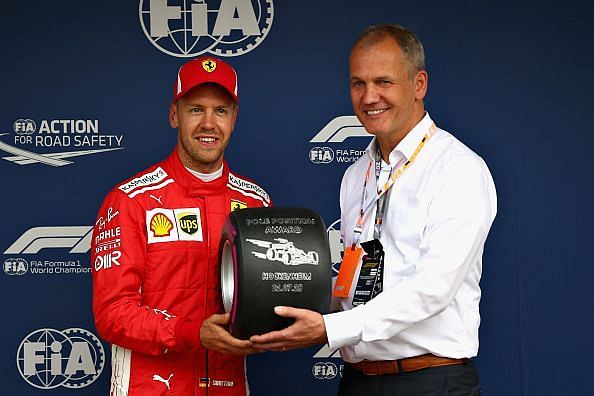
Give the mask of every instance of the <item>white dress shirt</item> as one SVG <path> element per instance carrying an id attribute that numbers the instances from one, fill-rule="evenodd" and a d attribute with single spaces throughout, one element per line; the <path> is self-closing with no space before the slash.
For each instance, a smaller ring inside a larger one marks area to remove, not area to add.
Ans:
<path id="1" fill-rule="evenodd" d="M 329 348 L 341 348 L 341 355 L 346 362 L 357 362 L 363 360 L 393 360 L 430 353 L 440 356 L 454 358 L 471 358 L 478 353 L 479 304 L 481 293 L 479 285 L 482 269 L 482 255 L 485 241 L 496 212 L 496 196 L 494 183 L 485 162 L 467 147 L 446 131 L 436 128 L 434 133 L 412 164 L 390 189 L 380 239 L 385 251 L 383 292 L 364 305 L 353 308 L 352 299 L 358 277 L 358 269 L 354 278 L 349 297 L 337 301 L 341 311 L 324 316 Z M 347 169 L 342 181 L 340 195 L 341 217 L 341 233 L 346 249 L 353 243 L 353 232 L 360 210 L 366 172 L 371 161 L 371 173 L 367 184 L 366 203 L 377 195 L 377 185 L 382 186 L 390 175 L 390 166 L 396 170 L 405 160 L 409 160 L 423 137 L 434 123 L 426 113 L 424 118 L 409 132 L 390 154 L 390 165 L 384 161 L 378 183 L 374 177 L 375 151 L 375 138 L 362 157 Z M 364 217 L 361 241 L 373 240 L 373 226 L 377 205 L 373 205 Z"/>

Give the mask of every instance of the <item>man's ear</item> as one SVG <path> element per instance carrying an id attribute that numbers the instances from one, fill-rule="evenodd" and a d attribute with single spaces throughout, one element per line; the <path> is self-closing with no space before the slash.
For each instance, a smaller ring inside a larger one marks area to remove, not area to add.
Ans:
<path id="1" fill-rule="evenodd" d="M 178 128 L 179 124 L 177 116 L 177 106 L 174 102 L 170 104 L 169 113 L 169 122 L 171 127 L 174 128 Z"/>
<path id="2" fill-rule="evenodd" d="M 428 73 L 424 70 L 420 70 L 416 75 L 414 79 L 415 89 L 415 95 L 417 100 L 423 100 L 426 95 L 427 90 L 428 86 Z"/>

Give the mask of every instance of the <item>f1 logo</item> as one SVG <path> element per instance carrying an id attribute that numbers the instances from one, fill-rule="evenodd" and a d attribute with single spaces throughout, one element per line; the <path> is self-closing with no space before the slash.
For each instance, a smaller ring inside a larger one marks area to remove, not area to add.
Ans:
<path id="1" fill-rule="evenodd" d="M 87 253 L 90 249 L 90 244 L 92 236 L 92 226 L 65 226 L 63 227 L 34 227 L 28 230 L 3 252 L 6 254 L 34 254 L 43 249 L 52 248 L 71 248 L 70 253 Z"/>

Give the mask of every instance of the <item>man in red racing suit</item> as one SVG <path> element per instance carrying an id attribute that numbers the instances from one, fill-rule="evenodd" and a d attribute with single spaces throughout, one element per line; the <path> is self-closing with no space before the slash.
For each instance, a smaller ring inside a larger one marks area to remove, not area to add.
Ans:
<path id="1" fill-rule="evenodd" d="M 237 108 L 236 73 L 230 66 L 215 58 L 200 58 L 187 63 L 180 69 L 173 103 L 170 110 L 170 124 L 178 129 L 178 145 L 168 158 L 121 184 L 108 194 L 100 209 L 94 230 L 92 244 L 93 306 L 97 330 L 102 337 L 112 344 L 111 396 L 188 395 L 248 395 L 245 369 L 245 355 L 253 352 L 250 342 L 233 338 L 224 328 L 229 316 L 220 314 L 223 310 L 220 294 L 218 253 L 221 231 L 226 215 L 232 210 L 270 205 L 268 194 L 256 184 L 230 172 L 222 156 L 234 124 Z"/>

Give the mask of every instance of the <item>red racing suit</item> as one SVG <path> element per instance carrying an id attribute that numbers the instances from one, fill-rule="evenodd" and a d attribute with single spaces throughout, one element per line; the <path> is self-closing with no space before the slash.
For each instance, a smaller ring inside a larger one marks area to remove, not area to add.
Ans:
<path id="1" fill-rule="evenodd" d="M 270 206 L 269 195 L 256 184 L 230 172 L 225 162 L 222 177 L 205 183 L 187 171 L 180 161 L 176 149 L 166 160 L 147 169 L 117 187 L 107 195 L 100 209 L 94 230 L 92 242 L 93 305 L 96 327 L 100 335 L 112 345 L 111 396 L 205 395 L 208 386 L 208 395 L 247 395 L 245 357 L 222 354 L 204 349 L 200 344 L 199 331 L 202 321 L 215 313 L 223 313 L 220 289 L 218 252 L 222 227 L 227 214 L 237 208 Z"/>

